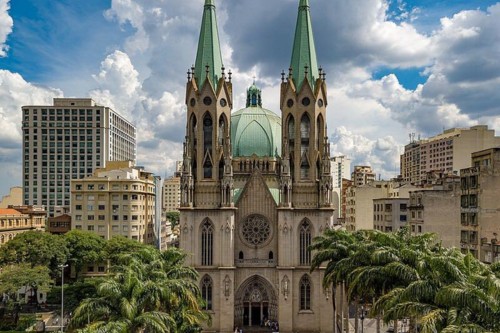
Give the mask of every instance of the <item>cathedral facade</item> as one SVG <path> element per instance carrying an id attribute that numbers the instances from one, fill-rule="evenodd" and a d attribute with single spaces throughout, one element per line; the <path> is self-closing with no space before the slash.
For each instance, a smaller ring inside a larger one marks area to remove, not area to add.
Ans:
<path id="1" fill-rule="evenodd" d="M 189 70 L 186 93 L 187 119 L 181 187 L 180 247 L 189 254 L 187 264 L 196 268 L 200 275 L 200 289 L 205 300 L 204 309 L 212 315 L 212 321 L 205 331 L 233 332 L 235 325 L 248 331 L 258 327 L 267 319 L 279 323 L 280 332 L 333 332 L 333 312 L 330 292 L 322 287 L 322 270 L 310 272 L 311 254 L 308 248 L 314 238 L 333 224 L 332 184 L 329 144 L 326 131 L 327 90 L 324 71 L 318 68 L 308 0 L 300 0 L 289 73 L 282 73 L 280 99 L 281 117 L 263 107 L 261 92 L 255 84 L 248 88 L 246 108 L 232 113 L 233 95 L 230 71 L 226 72 L 221 55 L 214 0 L 205 0 L 201 29 L 195 65 Z"/>

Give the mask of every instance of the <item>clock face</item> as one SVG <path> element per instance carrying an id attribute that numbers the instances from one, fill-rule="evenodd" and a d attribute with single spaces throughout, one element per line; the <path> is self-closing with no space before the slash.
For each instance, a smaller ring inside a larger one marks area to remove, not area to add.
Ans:
<path id="1" fill-rule="evenodd" d="M 319 99 L 318 101 L 318 105 L 319 107 L 323 107 L 324 104 L 322 99 Z"/>
<path id="2" fill-rule="evenodd" d="M 210 97 L 206 96 L 203 100 L 203 103 L 208 106 L 212 104 L 212 99 Z"/>
<path id="3" fill-rule="evenodd" d="M 293 107 L 294 103 L 292 99 L 288 99 L 287 101 L 287 105 L 289 108 Z"/>
<path id="4" fill-rule="evenodd" d="M 220 105 L 221 107 L 225 107 L 227 104 L 227 102 L 224 98 L 220 100 Z"/>
<path id="5" fill-rule="evenodd" d="M 191 107 L 194 107 L 196 104 L 196 100 L 193 98 L 191 98 L 190 103 Z"/>
<path id="6" fill-rule="evenodd" d="M 307 97 L 306 97 L 302 99 L 302 103 L 305 107 L 306 106 L 310 105 L 310 99 Z"/>

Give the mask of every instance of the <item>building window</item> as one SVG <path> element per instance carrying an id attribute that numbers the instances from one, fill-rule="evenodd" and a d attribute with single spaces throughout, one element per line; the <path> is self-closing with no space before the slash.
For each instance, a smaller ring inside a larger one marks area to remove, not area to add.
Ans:
<path id="1" fill-rule="evenodd" d="M 202 227 L 201 238 L 201 264 L 204 266 L 211 266 L 213 263 L 213 235 L 214 229 L 213 225 L 209 219 L 206 219 L 203 223 Z"/>
<path id="2" fill-rule="evenodd" d="M 300 261 L 300 265 L 310 265 L 311 261 L 311 254 L 309 248 L 311 244 L 311 226 L 310 222 L 305 218 L 301 223 L 299 229 L 299 241 Z"/>
<path id="3" fill-rule="evenodd" d="M 309 177 L 310 162 L 308 156 L 309 147 L 310 125 L 310 119 L 308 115 L 304 114 L 301 119 L 300 129 L 301 139 L 301 179 L 308 179 Z"/>
<path id="4" fill-rule="evenodd" d="M 311 310 L 311 283 L 309 278 L 306 274 L 301 278 L 300 283 L 300 310 Z"/>
<path id="5" fill-rule="evenodd" d="M 205 303 L 203 306 L 204 311 L 205 310 L 212 310 L 212 293 L 213 283 L 211 278 L 207 275 L 205 275 L 202 281 L 201 292 L 202 290 L 202 298 L 204 299 Z"/>

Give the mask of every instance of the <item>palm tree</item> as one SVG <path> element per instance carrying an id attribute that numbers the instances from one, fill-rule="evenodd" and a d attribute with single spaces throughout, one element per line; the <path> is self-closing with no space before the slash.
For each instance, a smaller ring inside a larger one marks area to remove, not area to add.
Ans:
<path id="1" fill-rule="evenodd" d="M 209 317 L 200 309 L 201 295 L 196 284 L 197 274 L 193 269 L 182 266 L 185 255 L 175 248 L 162 253 L 153 248 L 147 247 L 136 252 L 123 255 L 118 258 L 118 264 L 112 268 L 110 276 L 97 287 L 97 297 L 84 300 L 76 310 L 70 326 L 77 328 L 82 327 L 93 332 L 152 332 L 189 332 L 197 329 Z"/>

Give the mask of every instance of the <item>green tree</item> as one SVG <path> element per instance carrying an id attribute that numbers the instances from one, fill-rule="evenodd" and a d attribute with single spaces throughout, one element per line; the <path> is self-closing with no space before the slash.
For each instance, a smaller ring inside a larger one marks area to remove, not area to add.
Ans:
<path id="1" fill-rule="evenodd" d="M 140 243 L 134 240 L 127 238 L 123 236 L 115 236 L 106 242 L 104 249 L 105 253 L 107 259 L 109 259 L 112 265 L 116 263 L 121 255 L 128 253 L 133 253 L 138 251 L 146 246 L 142 243 Z"/>
<path id="2" fill-rule="evenodd" d="M 75 269 L 77 277 L 78 278 L 80 272 L 85 264 L 97 263 L 105 260 L 105 254 L 104 249 L 107 242 L 99 236 L 93 233 L 79 230 L 73 230 L 65 234 L 65 238 L 69 252 L 68 261 Z"/>
<path id="3" fill-rule="evenodd" d="M 0 248 L 0 265 L 27 263 L 32 267 L 39 266 L 45 266 L 50 269 L 52 277 L 56 277 L 60 275 L 60 270 L 57 266 L 66 262 L 68 254 L 65 240 L 60 236 L 50 234 L 39 231 L 28 231 L 17 235 L 16 237 Z"/>
<path id="4" fill-rule="evenodd" d="M 166 215 L 167 220 L 171 222 L 171 227 L 172 229 L 179 224 L 180 220 L 180 213 L 176 211 L 170 211 L 172 212 L 167 212 Z"/>
<path id="5" fill-rule="evenodd" d="M 28 290 L 31 289 L 32 295 L 36 296 L 32 299 L 37 303 L 38 290 L 48 291 L 53 282 L 50 276 L 50 272 L 49 268 L 42 266 L 37 266 L 33 267 L 29 264 L 20 264 L 18 265 L 10 265 L 3 267 L 0 273 L 0 294 L 15 295 L 20 289 L 24 287 Z"/>
<path id="6" fill-rule="evenodd" d="M 180 251 L 173 249 L 161 252 L 151 247 L 146 247 L 136 252 L 125 254 L 118 258 L 118 264 L 112 267 L 110 275 L 97 287 L 97 293 L 96 297 L 85 299 L 75 311 L 71 326 L 75 328 L 84 328 L 79 332 L 145 332 L 188 332 L 198 327 L 204 321 L 209 319 L 199 306 L 201 299 L 199 290 L 196 283 L 198 274 L 191 268 L 183 266 L 185 255 Z"/>

